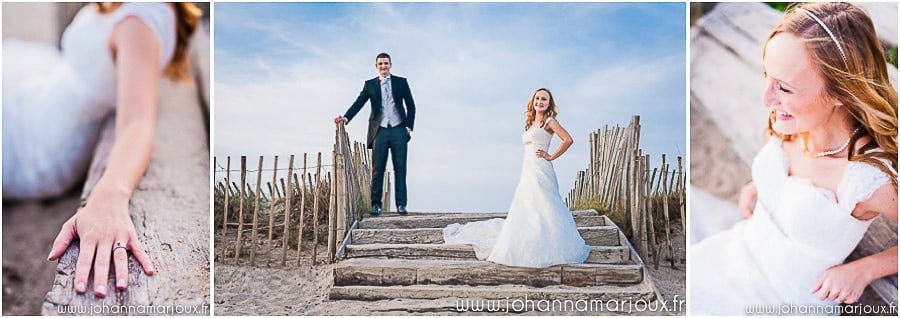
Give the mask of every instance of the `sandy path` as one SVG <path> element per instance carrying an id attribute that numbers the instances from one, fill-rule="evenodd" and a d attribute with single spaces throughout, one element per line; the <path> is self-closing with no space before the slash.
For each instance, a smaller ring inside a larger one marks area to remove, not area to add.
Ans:
<path id="1" fill-rule="evenodd" d="M 3 203 L 3 309 L 3 315 L 38 315 L 45 295 L 50 288 L 55 275 L 56 262 L 51 262 L 46 260 L 51 244 L 63 223 L 76 211 L 80 203 L 78 193 L 74 193 L 51 201 L 37 202 Z"/>
<path id="2" fill-rule="evenodd" d="M 217 265 L 215 271 L 215 315 L 254 315 L 258 314 L 273 315 L 293 315 L 310 314 L 310 310 L 317 304 L 326 300 L 331 274 L 332 265 L 323 265 L 315 267 L 305 266 L 298 268 L 292 265 L 285 268 L 270 268 L 245 266 Z"/>

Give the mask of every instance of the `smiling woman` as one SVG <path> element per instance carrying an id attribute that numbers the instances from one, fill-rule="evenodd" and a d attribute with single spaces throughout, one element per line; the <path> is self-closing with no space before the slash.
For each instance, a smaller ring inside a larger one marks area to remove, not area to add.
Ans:
<path id="1" fill-rule="evenodd" d="M 879 217 L 897 223 L 897 94 L 888 77 L 888 61 L 871 19 L 865 11 L 849 3 L 814 3 L 791 5 L 764 42 L 762 66 L 765 77 L 763 104 L 768 110 L 768 140 L 752 161 L 752 181 L 743 188 L 737 206 L 744 218 L 731 228 L 712 235 L 693 246 L 690 258 L 692 275 L 691 286 L 691 312 L 697 314 L 749 314 L 765 312 L 784 304 L 805 307 L 778 314 L 806 313 L 840 314 L 844 308 L 838 305 L 858 303 L 866 287 L 880 278 L 897 274 L 896 233 L 887 247 L 861 259 L 844 263 L 846 259 L 862 240 L 873 221 Z"/>

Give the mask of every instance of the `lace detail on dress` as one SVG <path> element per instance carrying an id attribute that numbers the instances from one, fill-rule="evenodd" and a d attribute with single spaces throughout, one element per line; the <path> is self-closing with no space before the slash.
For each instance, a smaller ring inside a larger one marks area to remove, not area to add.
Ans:
<path id="1" fill-rule="evenodd" d="M 868 200 L 874 192 L 876 190 L 883 185 L 891 182 L 891 176 L 876 167 L 864 162 L 852 161 L 845 167 L 844 178 L 838 186 L 838 195 L 840 200 L 840 205 L 845 208 L 848 212 L 852 212 L 857 203 Z M 893 170 L 886 162 L 889 169 Z"/>

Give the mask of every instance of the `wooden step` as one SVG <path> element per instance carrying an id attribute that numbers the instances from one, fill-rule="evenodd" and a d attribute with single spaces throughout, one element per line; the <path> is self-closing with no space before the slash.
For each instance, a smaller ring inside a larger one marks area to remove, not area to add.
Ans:
<path id="1" fill-rule="evenodd" d="M 472 260 L 477 259 L 474 250 L 470 245 L 460 244 L 363 244 L 359 245 L 347 245 L 345 258 L 388 258 L 411 259 L 441 259 Z M 632 264 L 629 248 L 621 246 L 592 246 L 591 252 L 585 263 L 594 264 Z"/>
<path id="2" fill-rule="evenodd" d="M 507 299 L 514 300 L 527 298 L 533 300 L 570 300 L 574 301 L 583 300 L 635 300 L 642 299 L 650 302 L 655 299 L 656 295 L 652 288 L 645 284 L 639 284 L 628 286 L 610 286 L 576 287 L 562 285 L 543 287 L 537 287 L 517 285 L 477 286 L 449 285 L 374 286 L 335 286 L 330 289 L 329 300 L 363 300 L 367 301 L 405 299 L 436 299 L 452 297 L 470 299 Z"/>
<path id="3" fill-rule="evenodd" d="M 472 215 L 479 214 L 494 215 L 500 217 L 504 217 L 507 213 L 507 211 L 486 212 L 444 212 L 416 211 L 412 211 L 405 215 L 401 215 L 395 211 L 390 212 L 383 212 L 377 216 L 373 216 L 367 213 L 365 214 L 365 218 L 382 218 L 401 217 L 420 216 L 424 215 L 433 216 L 456 215 Z M 573 216 L 600 216 L 601 214 L 595 210 L 591 209 L 589 210 L 574 210 L 570 211 Z"/>
<path id="4" fill-rule="evenodd" d="M 454 223 L 466 223 L 476 221 L 481 221 L 496 218 L 505 218 L 507 214 L 501 213 L 447 213 L 443 214 L 413 214 L 405 216 L 372 217 L 364 218 L 359 224 L 359 229 L 400 229 L 423 228 L 442 228 Z M 573 215 L 577 226 L 582 227 L 607 226 L 606 217 L 598 215 Z"/>
<path id="5" fill-rule="evenodd" d="M 581 264 L 559 265 L 543 268 L 512 267 L 484 261 L 376 259 L 356 258 L 340 262 L 334 269 L 334 286 L 365 285 L 408 285 L 427 284 L 450 285 L 492 285 L 519 284 L 538 287 L 556 285 L 585 286 L 637 284 L 642 281 L 643 273 L 640 265 Z"/>
<path id="6" fill-rule="evenodd" d="M 443 235 L 442 228 L 418 228 L 414 229 L 353 229 L 351 236 L 351 244 L 439 244 L 443 243 Z M 617 226 L 611 225 L 609 226 L 579 227 L 578 229 L 582 237 L 585 241 L 587 245 L 598 246 L 616 246 L 620 245 L 618 230 Z"/>

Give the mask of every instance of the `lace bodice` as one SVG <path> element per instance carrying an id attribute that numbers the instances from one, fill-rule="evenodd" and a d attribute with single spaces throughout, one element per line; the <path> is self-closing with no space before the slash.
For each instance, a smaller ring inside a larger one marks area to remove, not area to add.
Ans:
<path id="1" fill-rule="evenodd" d="M 549 118 L 544 125 L 531 127 L 523 133 L 522 140 L 525 147 L 526 151 L 531 150 L 541 149 L 547 151 L 549 147 L 552 138 L 552 134 L 548 132 L 543 128 L 546 123 L 555 119 Z"/>
<path id="2" fill-rule="evenodd" d="M 771 217 L 773 222 L 788 238 L 830 258 L 844 259 L 852 251 L 862 238 L 871 222 L 857 219 L 850 214 L 858 203 L 867 200 L 877 188 L 890 182 L 890 176 L 873 166 L 860 162 L 849 162 L 846 166 L 841 180 L 835 192 L 816 186 L 806 179 L 788 175 L 789 158 L 782 148 L 782 140 L 772 137 L 753 161 L 752 176 L 758 190 L 758 199 L 757 206 L 769 213 L 762 216 Z"/>

